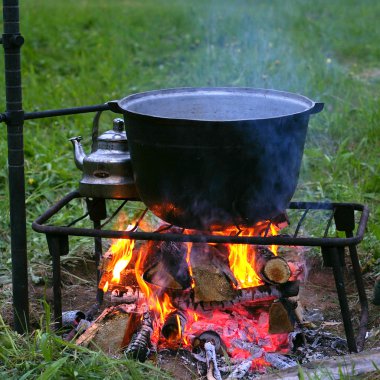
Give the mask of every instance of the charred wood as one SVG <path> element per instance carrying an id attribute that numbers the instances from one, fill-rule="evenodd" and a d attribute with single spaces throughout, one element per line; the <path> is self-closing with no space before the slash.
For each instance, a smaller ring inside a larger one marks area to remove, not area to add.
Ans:
<path id="1" fill-rule="evenodd" d="M 298 296 L 299 292 L 300 285 L 300 281 L 298 280 L 294 281 L 289 281 L 284 284 L 281 284 L 277 285 L 277 288 L 283 297 L 285 298 Z"/>
<path id="2" fill-rule="evenodd" d="M 145 296 L 139 287 L 134 287 L 126 286 L 128 287 L 120 288 L 114 288 L 111 293 L 111 302 L 114 304 L 124 304 L 124 303 L 128 304 L 135 303 L 140 299 L 144 299 Z"/>
<path id="3" fill-rule="evenodd" d="M 204 349 L 205 344 L 208 342 L 212 343 L 214 345 L 216 353 L 223 354 L 223 351 L 226 352 L 226 347 L 219 334 L 214 331 L 210 330 L 207 330 L 200 333 L 196 333 L 194 339 L 192 340 L 192 344 L 193 350 L 197 351 L 199 349 Z"/>
<path id="4" fill-rule="evenodd" d="M 167 318 L 162 327 L 161 332 L 164 337 L 169 340 L 179 338 L 183 335 L 187 320 L 187 316 L 185 312 L 180 310 L 178 310 L 173 313 L 169 314 Z"/>
<path id="5" fill-rule="evenodd" d="M 258 300 L 281 298 L 282 294 L 275 286 L 262 285 L 262 286 L 255 287 L 244 289 L 234 291 L 234 299 L 226 301 L 204 302 L 196 302 L 194 298 L 190 297 L 177 297 L 172 299 L 173 305 L 179 309 L 183 310 L 190 309 L 197 312 L 208 311 L 213 310 L 217 308 L 221 309 L 225 309 L 233 307 L 235 305 Z"/>
<path id="6" fill-rule="evenodd" d="M 151 344 L 151 337 L 153 330 L 153 325 L 149 310 L 142 314 L 141 319 L 141 325 L 138 329 L 133 335 L 125 351 L 126 356 L 137 360 L 143 363 L 147 358 L 149 354 L 150 350 L 149 348 Z"/>
<path id="7" fill-rule="evenodd" d="M 120 348 L 123 349 L 127 347 L 131 342 L 133 336 L 141 327 L 141 323 L 142 315 L 139 313 L 131 313 L 128 320 L 124 333 L 123 339 Z"/>
<path id="8" fill-rule="evenodd" d="M 180 242 L 151 241 L 141 246 L 140 250 L 143 256 L 142 265 L 142 269 L 144 273 L 144 277 L 147 281 L 152 283 L 163 289 L 167 288 L 180 289 L 186 289 L 190 287 L 191 283 L 191 279 L 186 259 L 188 247 L 186 243 Z M 179 229 L 174 227 L 165 232 L 178 232 Z"/>

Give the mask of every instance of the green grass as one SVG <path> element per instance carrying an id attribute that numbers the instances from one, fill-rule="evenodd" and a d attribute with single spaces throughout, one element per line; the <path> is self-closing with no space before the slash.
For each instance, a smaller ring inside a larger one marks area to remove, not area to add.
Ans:
<path id="1" fill-rule="evenodd" d="M 41 319 L 41 327 L 29 335 L 21 336 L 10 329 L 4 322 L 0 314 L 0 379 L 29 380 L 36 379 L 40 380 L 61 379 L 95 380 L 112 379 L 127 380 L 156 379 L 169 379 L 169 377 L 152 365 L 139 363 L 125 358 L 112 358 L 99 351 L 93 351 L 64 340 L 53 332 L 50 327 L 50 310 L 45 304 L 45 317 Z"/>
<path id="2" fill-rule="evenodd" d="M 50 1 L 36 0 L 32 2 L 21 2 L 21 29 L 26 42 L 22 50 L 24 109 L 28 111 L 96 104 L 144 90 L 181 86 L 246 86 L 272 88 L 300 93 L 326 104 L 325 110 L 311 119 L 299 183 L 294 199 L 364 202 L 371 207 L 371 216 L 368 232 L 361 249 L 365 261 L 380 257 L 379 159 L 380 79 L 378 72 L 380 51 L 379 40 L 380 29 L 375 27 L 380 14 L 380 3 L 371 1 L 338 0 L 333 2 L 297 0 L 291 2 L 239 0 L 186 1 L 182 0 L 141 1 L 135 0 L 64 0 Z M 30 230 L 31 222 L 56 200 L 68 191 L 76 188 L 80 175 L 73 162 L 69 136 L 85 135 L 84 145 L 89 149 L 92 115 L 29 121 L 25 123 L 25 161 L 29 254 L 31 261 L 46 260 L 48 256 L 44 238 Z M 0 223 L 0 262 L 4 272 L 9 271 L 9 227 L 5 127 L 0 144 L 0 209 L 2 217 Z M 109 129 L 112 115 L 104 115 L 102 129 Z M 0 104 L 5 104 L 4 91 L 0 91 Z M 81 245 L 83 251 L 88 253 L 89 249 Z"/>

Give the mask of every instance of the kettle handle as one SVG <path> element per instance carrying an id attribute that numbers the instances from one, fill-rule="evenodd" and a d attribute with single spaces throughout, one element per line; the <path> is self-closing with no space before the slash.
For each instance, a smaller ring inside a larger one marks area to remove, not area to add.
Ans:
<path id="1" fill-rule="evenodd" d="M 93 152 L 97 150 L 97 141 L 99 133 L 99 122 L 101 115 L 103 111 L 101 110 L 96 113 L 93 120 L 92 133 L 92 141 L 91 152 Z"/>

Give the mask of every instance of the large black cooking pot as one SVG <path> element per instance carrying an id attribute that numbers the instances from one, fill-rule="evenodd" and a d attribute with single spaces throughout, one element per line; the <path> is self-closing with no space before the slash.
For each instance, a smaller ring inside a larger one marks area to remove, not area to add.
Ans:
<path id="1" fill-rule="evenodd" d="M 198 229 L 221 228 L 233 225 L 251 225 L 261 220 L 271 219 L 285 210 L 296 188 L 309 118 L 310 114 L 321 112 L 324 103 L 316 103 L 301 95 L 272 90 L 245 88 L 179 88 L 153 91 L 132 95 L 110 104 L 112 109 L 123 113 L 125 121 L 136 185 L 141 199 L 157 216 L 170 223 L 182 227 Z"/>

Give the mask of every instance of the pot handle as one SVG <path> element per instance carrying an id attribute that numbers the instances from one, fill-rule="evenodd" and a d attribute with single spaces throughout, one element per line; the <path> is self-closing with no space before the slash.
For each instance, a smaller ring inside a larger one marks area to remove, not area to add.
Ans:
<path id="1" fill-rule="evenodd" d="M 310 114 L 314 114 L 318 113 L 322 111 L 324 107 L 324 103 L 320 102 L 315 102 L 313 106 L 310 110 Z"/>
<path id="2" fill-rule="evenodd" d="M 119 106 L 118 102 L 120 102 L 117 100 L 112 100 L 107 102 L 108 105 L 110 110 L 115 113 L 123 113 L 123 109 Z"/>

